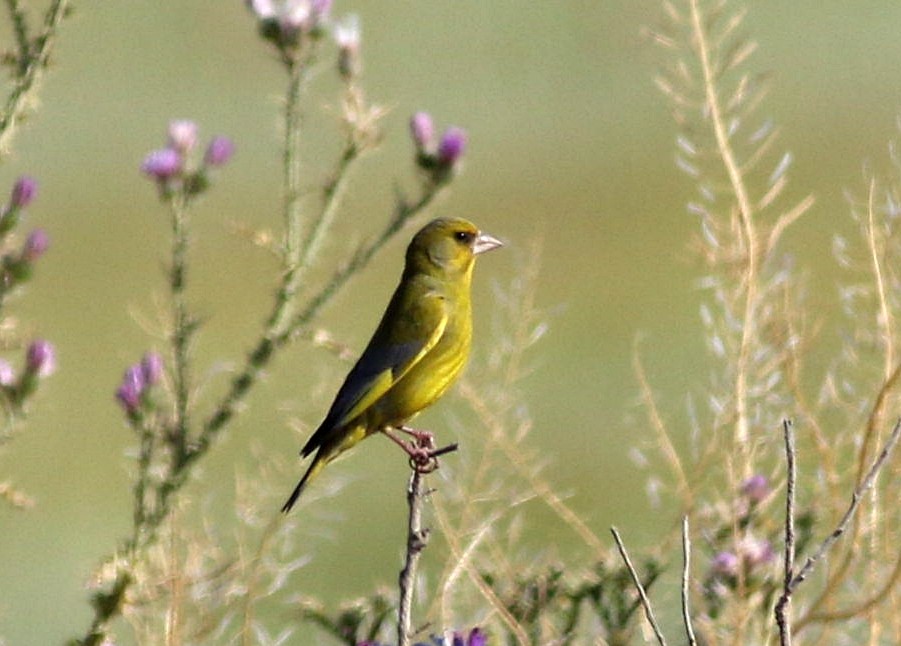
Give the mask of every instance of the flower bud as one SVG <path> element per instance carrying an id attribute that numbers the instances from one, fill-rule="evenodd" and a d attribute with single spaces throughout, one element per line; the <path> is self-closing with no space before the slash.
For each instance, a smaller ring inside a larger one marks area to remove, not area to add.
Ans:
<path id="1" fill-rule="evenodd" d="M 0 359 L 0 386 L 7 387 L 12 386 L 15 382 L 16 377 L 15 372 L 11 364 L 4 359 Z"/>
<path id="2" fill-rule="evenodd" d="M 741 493 L 749 499 L 753 503 L 758 503 L 765 499 L 770 493 L 769 483 L 766 477 L 760 474 L 756 474 L 746 479 L 741 486 Z"/>
<path id="3" fill-rule="evenodd" d="M 276 14 L 276 11 L 273 0 L 247 0 L 247 6 L 255 15 L 260 20 L 266 20 L 274 18 Z"/>
<path id="4" fill-rule="evenodd" d="M 29 263 L 33 262 L 42 256 L 46 251 L 49 246 L 49 238 L 47 234 L 43 229 L 37 228 L 31 232 L 25 242 L 22 252 L 22 259 Z"/>
<path id="5" fill-rule="evenodd" d="M 315 20 L 309 0 L 283 0 L 281 10 L 277 12 L 278 16 L 278 21 L 283 35 L 287 38 L 295 36 L 300 32 L 308 29 L 311 23 Z"/>
<path id="6" fill-rule="evenodd" d="M 159 181 L 163 181 L 177 175 L 182 172 L 183 161 L 182 156 L 177 150 L 170 148 L 165 148 L 153 151 L 146 156 L 141 166 L 141 171 L 147 175 Z"/>
<path id="7" fill-rule="evenodd" d="M 737 576 L 740 563 L 738 556 L 732 552 L 728 551 L 722 551 L 715 555 L 711 563 L 712 570 L 717 574 L 728 576 Z"/>
<path id="8" fill-rule="evenodd" d="M 348 81 L 358 76 L 360 72 L 360 60 L 359 53 L 361 37 L 359 18 L 356 14 L 350 14 L 334 27 L 334 39 L 339 49 L 338 68 L 343 80 Z"/>
<path id="9" fill-rule="evenodd" d="M 762 565 L 771 562 L 775 557 L 775 553 L 771 544 L 768 540 L 751 536 L 745 536 L 739 543 L 739 551 L 744 561 L 751 567 Z"/>
<path id="10" fill-rule="evenodd" d="M 35 340 L 28 348 L 26 355 L 26 364 L 28 372 L 41 377 L 45 377 L 53 373 L 56 367 L 55 354 L 54 346 L 49 342 L 42 339 Z"/>
<path id="11" fill-rule="evenodd" d="M 14 208 L 23 208 L 29 205 L 35 199 L 37 192 L 37 183 L 35 179 L 29 176 L 22 176 L 16 182 L 13 188 L 10 199 L 10 206 Z"/>
<path id="12" fill-rule="evenodd" d="M 233 155 L 235 147 L 231 139 L 223 136 L 216 136 L 210 142 L 205 153 L 204 160 L 206 165 L 214 167 L 221 166 L 227 163 Z"/>
<path id="13" fill-rule="evenodd" d="M 115 394 L 116 398 L 120 403 L 126 412 L 132 414 L 136 412 L 140 406 L 141 400 L 145 387 L 144 377 L 141 365 L 133 365 L 128 368 L 124 374 L 122 381 Z"/>
<path id="14" fill-rule="evenodd" d="M 198 127 L 195 122 L 188 120 L 175 120 L 169 123 L 168 134 L 168 144 L 170 148 L 184 155 L 191 151 L 196 146 L 198 133 Z"/>
<path id="15" fill-rule="evenodd" d="M 163 371 L 163 361 L 161 356 L 155 352 L 148 352 L 143 357 L 140 364 L 141 373 L 145 386 L 151 386 L 157 384 L 162 377 Z"/>
<path id="16" fill-rule="evenodd" d="M 410 120 L 410 129 L 412 138 L 418 150 L 423 151 L 429 150 L 433 146 L 434 132 L 434 127 L 432 119 L 428 112 L 420 111 L 414 114 Z"/>
<path id="17" fill-rule="evenodd" d="M 467 140 L 466 133 L 463 129 L 451 125 L 445 132 L 439 144 L 438 153 L 438 159 L 441 164 L 447 167 L 454 167 L 465 152 Z"/>

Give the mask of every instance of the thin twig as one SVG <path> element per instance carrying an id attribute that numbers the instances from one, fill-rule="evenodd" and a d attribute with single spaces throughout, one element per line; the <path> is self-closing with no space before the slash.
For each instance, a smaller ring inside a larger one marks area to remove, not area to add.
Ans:
<path id="1" fill-rule="evenodd" d="M 594 552 L 598 559 L 603 559 L 607 553 L 603 544 L 586 523 L 554 490 L 548 481 L 528 467 L 528 461 L 518 447 L 516 442 L 505 441 L 501 437 L 496 443 L 517 471 L 529 484 L 532 489 L 546 505 L 562 519 Z M 502 423 L 495 410 L 489 405 L 474 385 L 464 377 L 459 384 L 460 391 L 487 428 L 500 428 Z"/>
<path id="2" fill-rule="evenodd" d="M 524 628 L 510 612 L 504 602 L 488 584 L 482 574 L 472 563 L 472 559 L 467 556 L 468 547 L 464 550 L 458 542 L 450 525 L 450 521 L 442 510 L 440 506 L 435 506 L 436 516 L 455 562 L 460 565 L 469 577 L 471 582 L 482 595 L 490 606 L 513 636 L 518 646 L 528 646 L 531 642 Z"/>
<path id="3" fill-rule="evenodd" d="M 791 420 L 785 419 L 783 423 L 787 471 L 784 560 L 784 583 L 783 592 L 776 604 L 774 610 L 776 622 L 779 630 L 781 646 L 791 646 L 792 640 L 791 623 L 789 612 L 792 590 L 791 586 L 794 575 L 795 537 L 794 531 L 795 515 L 795 489 L 797 476 L 794 434 Z"/>
<path id="4" fill-rule="evenodd" d="M 147 500 L 146 493 L 150 478 L 150 470 L 152 465 L 155 445 L 153 427 L 142 418 L 134 428 L 139 435 L 140 443 L 138 459 L 138 471 L 133 492 L 134 499 L 133 504 L 133 534 L 130 547 L 132 551 L 136 548 L 140 540 L 140 536 L 144 526 L 147 512 Z"/>
<path id="5" fill-rule="evenodd" d="M 68 0 L 54 0 L 45 12 L 42 32 L 34 41 L 29 50 L 31 54 L 24 60 L 20 60 L 13 87 L 0 114 L 0 159 L 8 153 L 10 142 L 18 124 L 22 117 L 31 94 L 46 69 L 59 24 L 68 10 Z M 8 3 L 11 11 L 18 11 L 18 2 Z"/>
<path id="6" fill-rule="evenodd" d="M 880 260 L 885 254 L 884 247 L 877 238 L 877 228 L 874 215 L 876 209 L 874 204 L 876 189 L 876 180 L 871 178 L 869 186 L 867 206 L 867 244 L 872 264 L 873 277 L 879 304 L 879 314 L 875 323 L 881 328 L 885 349 L 883 360 L 883 379 L 888 380 L 895 364 L 894 353 L 894 340 L 893 319 L 890 311 L 888 289 Z"/>
<path id="7" fill-rule="evenodd" d="M 423 482 L 424 475 L 419 469 L 413 468 L 407 489 L 407 501 L 409 509 L 406 551 L 404 566 L 399 575 L 399 584 L 400 596 L 398 612 L 398 646 L 410 646 L 412 634 L 412 603 L 416 580 L 416 573 L 420 556 L 428 541 L 429 531 L 422 527 L 422 520 Z"/>
<path id="8" fill-rule="evenodd" d="M 795 590 L 812 572 L 815 566 L 831 548 L 846 530 L 857 510 L 863 497 L 873 485 L 876 478 L 901 437 L 901 418 L 896 423 L 889 438 L 878 455 L 864 478 L 854 491 L 851 501 L 845 513 L 834 530 L 823 540 L 813 555 L 807 558 L 804 564 L 792 578 L 786 587 L 786 594 L 791 595 Z"/>
<path id="9" fill-rule="evenodd" d="M 652 607 L 649 599 L 618 532 L 615 527 L 610 528 L 620 554 L 630 574 L 634 584 L 638 591 L 640 599 L 642 605 L 647 619 L 651 626 L 660 646 L 666 646 L 666 642 L 654 615 Z"/>
<path id="10" fill-rule="evenodd" d="M 172 301 L 172 320 L 171 341 L 174 364 L 175 414 L 173 434 L 173 470 L 177 470 L 185 457 L 189 425 L 189 403 L 190 391 L 189 354 L 190 342 L 195 326 L 189 313 L 186 298 L 188 235 L 188 211 L 187 196 L 181 191 L 177 191 L 170 199 L 172 233 L 172 242 L 170 276 L 170 289 Z"/>
<path id="11" fill-rule="evenodd" d="M 757 336 L 754 314 L 757 306 L 759 247 L 753 208 L 746 183 L 731 143 L 723 107 L 717 91 L 717 76 L 708 41 L 707 23 L 697 0 L 690 0 L 690 15 L 695 47 L 703 78 L 705 101 L 718 150 L 736 200 L 737 213 L 744 239 L 746 256 L 744 313 L 741 322 L 742 333 L 736 370 L 735 399 L 736 428 L 734 438 L 736 447 L 743 447 L 747 445 L 749 421 L 747 380 L 751 353 L 751 345 Z M 749 475 L 750 463 L 746 458 L 741 467 L 744 478 Z M 742 456 L 747 457 L 743 450 Z"/>
<path id="12" fill-rule="evenodd" d="M 30 42 L 26 17 L 18 0 L 5 0 L 12 24 L 16 40 L 17 50 L 17 72 L 20 76 L 25 73 L 29 62 Z"/>
<path id="13" fill-rule="evenodd" d="M 789 593 L 793 593 L 797 586 L 809 576 L 816 564 L 829 550 L 847 529 L 864 495 L 873 485 L 876 478 L 901 437 L 901 418 L 896 423 L 889 437 L 865 476 L 855 490 L 848 508 L 836 527 L 823 541 L 814 554 L 807 559 L 802 567 L 791 581 Z M 852 612 L 830 613 L 818 614 L 811 610 L 797 622 L 799 628 L 808 624 L 814 620 L 832 619 L 833 615 L 839 619 L 849 618 L 861 611 L 865 611 L 876 604 L 881 597 L 890 589 L 899 573 L 899 559 L 889 578 L 889 584 L 860 605 Z"/>
<path id="14" fill-rule="evenodd" d="M 304 242 L 300 257 L 300 271 L 302 272 L 309 268 L 315 260 L 330 229 L 338 210 L 338 206 L 349 176 L 348 171 L 362 152 L 360 146 L 355 143 L 351 134 L 339 159 L 336 169 L 324 188 L 324 203 L 309 233 Z"/>
<path id="15" fill-rule="evenodd" d="M 663 419 L 642 362 L 639 347 L 639 339 L 636 335 L 633 343 L 632 360 L 633 369 L 639 384 L 642 399 L 645 405 L 650 424 L 656 433 L 660 449 L 676 480 L 677 494 L 688 509 L 693 505 L 692 492 L 681 457 L 672 442 L 670 434 Z"/>
<path id="16" fill-rule="evenodd" d="M 689 602 L 690 560 L 691 547 L 689 531 L 689 520 L 688 515 L 684 515 L 682 521 L 682 540 L 683 562 L 681 593 L 681 602 L 683 619 L 689 646 L 695 646 L 697 643 L 692 624 Z"/>

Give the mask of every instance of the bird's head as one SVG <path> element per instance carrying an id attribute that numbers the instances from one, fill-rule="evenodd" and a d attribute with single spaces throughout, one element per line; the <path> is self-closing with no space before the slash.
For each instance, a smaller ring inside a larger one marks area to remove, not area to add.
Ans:
<path id="1" fill-rule="evenodd" d="M 440 218 L 432 221 L 423 227 L 413 238 L 408 248 L 406 256 L 406 271 L 434 275 L 447 276 L 470 275 L 475 257 L 480 254 L 502 246 L 499 240 L 479 230 L 473 223 L 461 218 Z"/>

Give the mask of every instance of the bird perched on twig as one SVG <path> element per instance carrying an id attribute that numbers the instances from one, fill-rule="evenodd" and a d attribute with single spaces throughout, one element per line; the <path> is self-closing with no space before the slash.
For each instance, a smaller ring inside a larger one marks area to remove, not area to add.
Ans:
<path id="1" fill-rule="evenodd" d="M 468 359 L 472 333 L 471 310 L 471 280 L 475 256 L 503 245 L 496 238 L 481 232 L 469 221 L 457 218 L 439 218 L 425 225 L 413 238 L 407 250 L 404 270 L 399 284 L 371 340 L 343 383 L 324 420 L 301 450 L 303 458 L 316 451 L 310 466 L 282 508 L 283 513 L 290 510 L 304 488 L 328 463 L 373 433 L 382 432 L 406 450 L 414 461 L 431 458 L 435 453 L 423 455 L 423 443 L 411 447 L 393 432 L 404 431 L 419 439 L 426 434 L 407 428 L 404 424 L 442 396 L 458 377 Z"/>

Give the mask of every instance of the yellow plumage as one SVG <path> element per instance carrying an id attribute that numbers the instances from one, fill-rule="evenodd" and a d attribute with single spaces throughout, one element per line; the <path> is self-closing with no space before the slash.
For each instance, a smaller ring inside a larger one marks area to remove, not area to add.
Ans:
<path id="1" fill-rule="evenodd" d="M 316 452 L 312 463 L 283 507 L 284 512 L 289 511 L 308 482 L 318 475 L 329 462 L 373 433 L 398 428 L 443 395 L 461 373 L 469 354 L 472 334 L 470 290 L 475 256 L 502 245 L 498 240 L 479 231 L 470 221 L 454 218 L 442 218 L 430 222 L 415 235 L 407 250 L 404 272 L 378 328 L 361 356 L 346 378 L 324 420 L 300 452 L 303 457 Z"/>

